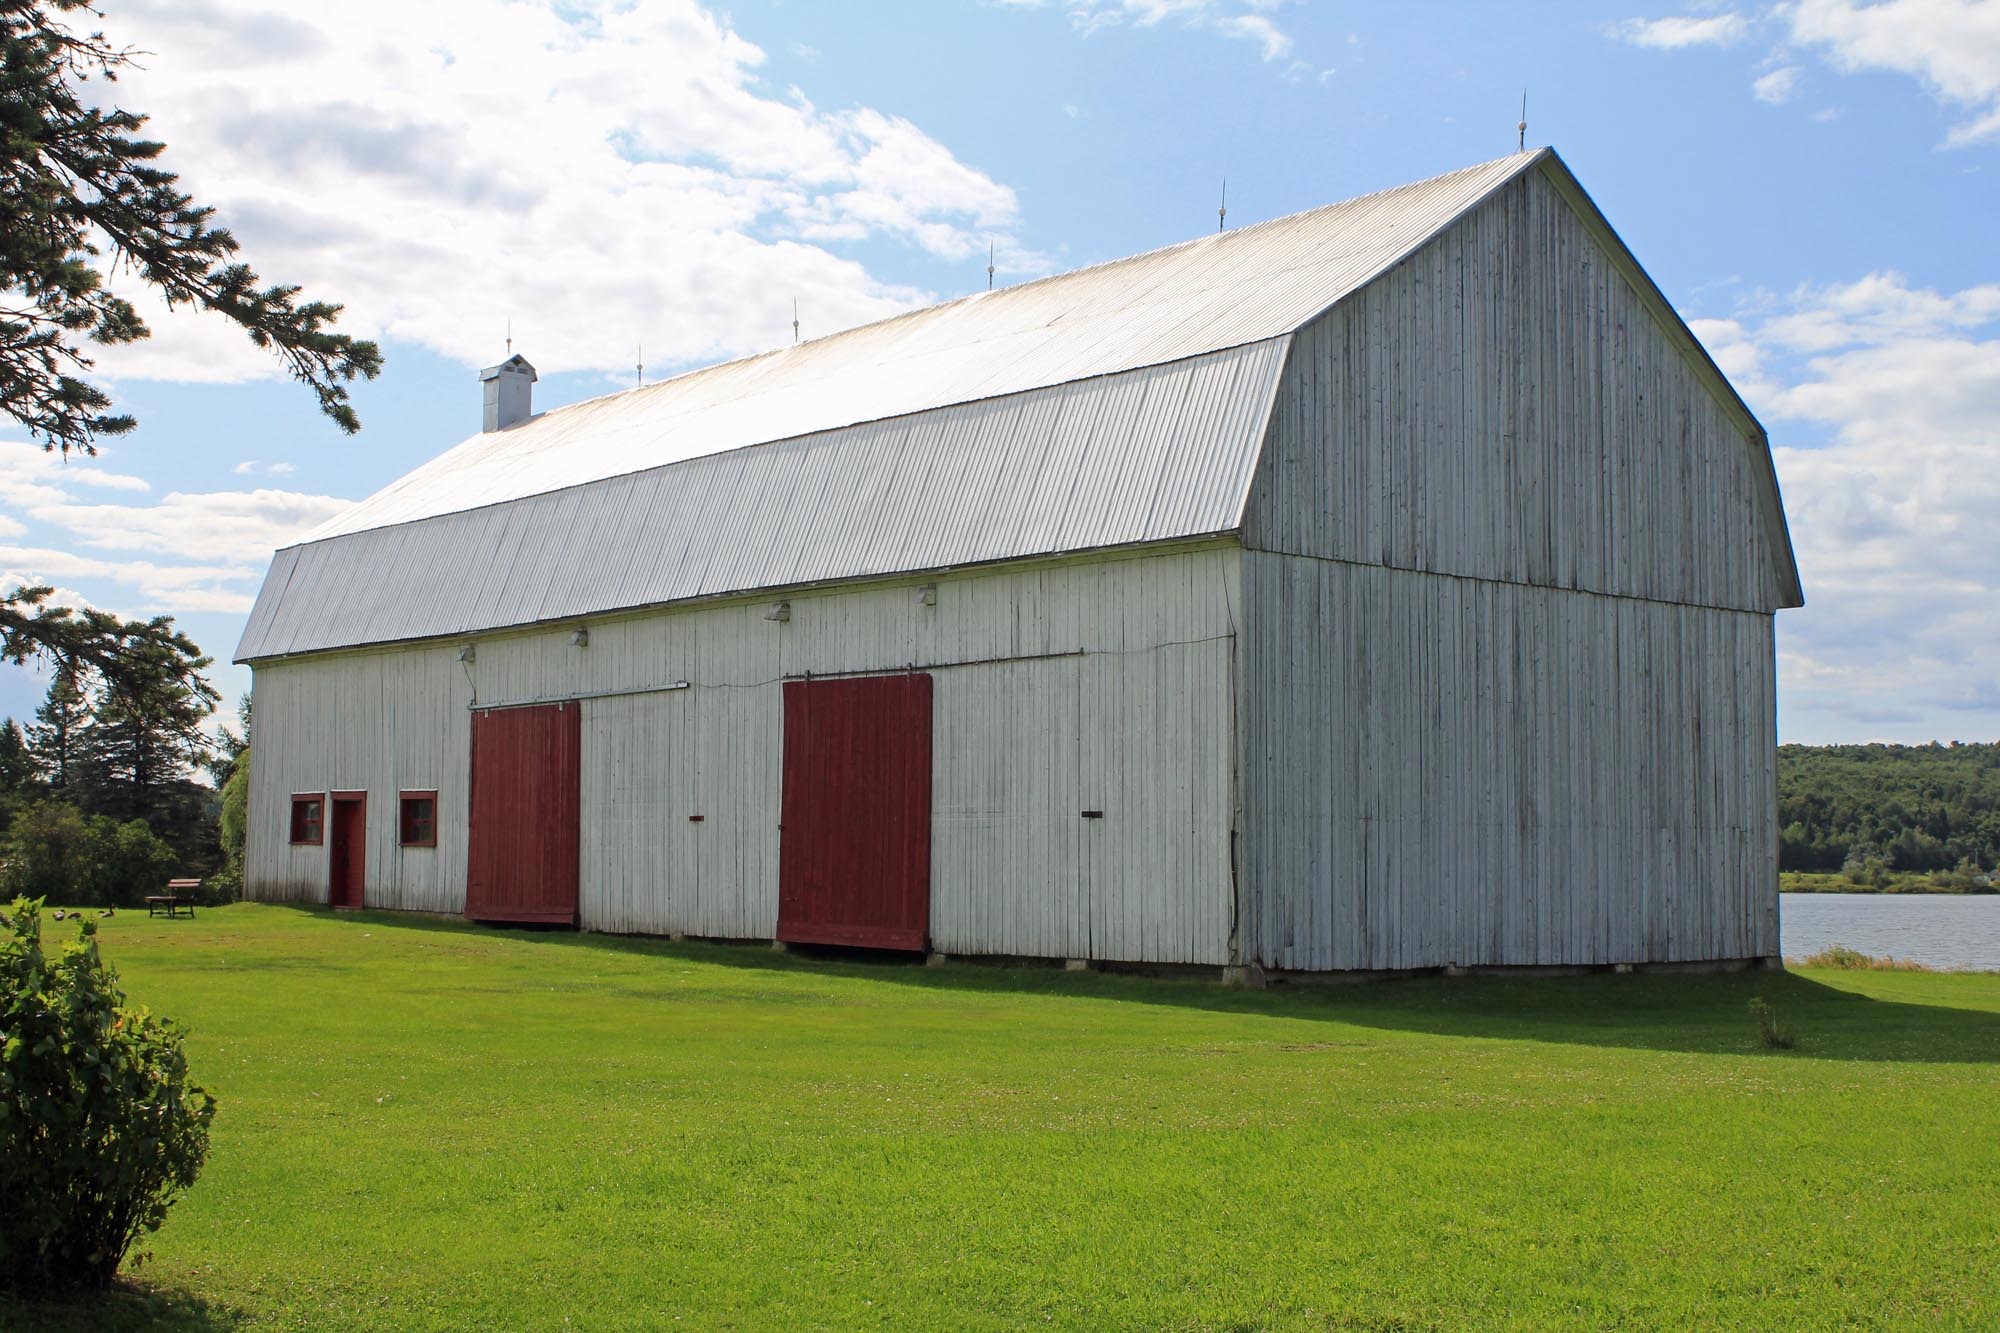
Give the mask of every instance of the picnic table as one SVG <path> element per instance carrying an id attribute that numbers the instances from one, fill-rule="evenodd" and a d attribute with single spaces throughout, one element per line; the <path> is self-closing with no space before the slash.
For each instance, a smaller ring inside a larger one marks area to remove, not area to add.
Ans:
<path id="1" fill-rule="evenodd" d="M 149 917 L 165 912 L 170 919 L 178 915 L 182 908 L 191 920 L 195 914 L 195 901 L 194 892 L 202 881 L 191 879 L 171 879 L 166 886 L 166 893 L 146 896 Z"/>

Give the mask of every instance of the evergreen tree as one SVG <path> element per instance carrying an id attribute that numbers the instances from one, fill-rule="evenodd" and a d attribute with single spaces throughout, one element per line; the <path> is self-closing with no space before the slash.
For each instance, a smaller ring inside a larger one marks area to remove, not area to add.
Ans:
<path id="1" fill-rule="evenodd" d="M 80 667 L 59 661 L 47 696 L 26 739 L 37 768 L 53 794 L 91 816 L 107 816 L 120 824 L 142 818 L 173 850 L 190 874 L 204 873 L 222 860 L 215 836 L 215 791 L 192 780 L 194 766 L 207 761 L 209 741 L 202 728 L 218 697 L 202 673 L 213 661 L 174 628 L 170 618 L 120 623 L 95 611 L 86 615 L 103 623 L 109 654 L 117 665 L 91 684 Z"/>
<path id="2" fill-rule="evenodd" d="M 58 664 L 44 702 L 37 710 L 26 737 L 39 778 L 58 794 L 69 793 L 74 780 L 81 776 L 83 736 L 90 722 L 90 701 L 79 672 L 67 664 Z"/>
<path id="3" fill-rule="evenodd" d="M 112 411 L 109 395 L 86 379 L 94 364 L 89 348 L 143 341 L 151 332 L 128 301 L 107 289 L 106 275 L 123 274 L 158 291 L 170 305 L 213 310 L 241 326 L 254 344 L 272 350 L 343 431 L 359 430 L 347 385 L 379 374 L 382 359 L 375 343 L 332 331 L 342 307 L 300 298 L 297 286 L 268 285 L 235 257 L 240 246 L 228 230 L 213 225 L 214 212 L 181 190 L 177 175 L 156 165 L 165 145 L 140 136 L 148 117 L 123 108 L 99 106 L 136 54 L 70 23 L 96 19 L 88 0 L 0 0 L 0 409 L 50 451 L 95 453 L 95 438 L 129 433 L 135 419 Z M 47 606 L 48 587 L 25 587 L 0 597 L 0 659 L 20 663 L 33 654 L 111 677 L 119 667 L 113 650 L 124 637 L 114 617 Z"/>
<path id="4" fill-rule="evenodd" d="M 92 453 L 95 437 L 130 432 L 133 418 L 112 412 L 109 396 L 82 377 L 94 366 L 87 347 L 136 342 L 150 333 L 131 304 L 105 287 L 106 274 L 126 274 L 160 291 L 170 305 L 214 310 L 242 326 L 254 344 L 273 350 L 343 431 L 359 429 L 346 385 L 379 374 L 381 358 L 376 344 L 332 331 L 342 307 L 300 299 L 297 286 L 266 285 L 249 266 L 235 260 L 239 243 L 179 186 L 177 175 L 156 165 L 165 145 L 139 136 L 148 117 L 122 108 L 98 106 L 135 54 L 68 22 L 96 18 L 87 0 L 15 0 L 0 5 L 0 284 L 0 406 L 47 448 Z"/>
<path id="5" fill-rule="evenodd" d="M 10 717 L 0 723 L 0 795 L 15 796 L 29 788 L 36 780 L 36 764 L 21 726 Z"/>
<path id="6" fill-rule="evenodd" d="M 86 785 L 77 798 L 85 810 L 124 821 L 142 817 L 185 854 L 213 838 L 202 833 L 208 793 L 189 781 L 193 765 L 205 757 L 209 743 L 202 728 L 218 697 L 201 673 L 213 662 L 183 636 L 171 632 L 171 622 L 162 617 L 120 649 L 121 670 L 100 690 L 81 748 Z"/>

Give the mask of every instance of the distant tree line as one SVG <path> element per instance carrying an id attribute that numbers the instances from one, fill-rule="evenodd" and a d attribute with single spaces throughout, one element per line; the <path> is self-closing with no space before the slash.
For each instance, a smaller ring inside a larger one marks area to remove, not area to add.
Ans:
<path id="1" fill-rule="evenodd" d="M 225 729 L 212 735 L 206 727 L 218 698 L 203 673 L 213 663 L 166 618 L 125 623 L 95 610 L 77 617 L 60 610 L 42 616 L 61 631 L 7 644 L 15 662 L 33 654 L 53 666 L 47 697 L 25 727 L 11 717 L 0 721 L 0 893 L 45 898 L 55 903 L 133 906 L 174 876 L 204 879 L 210 898 L 233 897 L 241 859 L 225 851 L 219 836 L 223 815 L 222 792 L 243 762 L 244 737 Z"/>
<path id="2" fill-rule="evenodd" d="M 1781 869 L 1844 872 L 1853 877 L 1879 876 L 1886 872 L 1946 872 L 1969 877 L 2000 869 L 2000 742 L 1915 745 L 1780 746 L 1778 773 Z"/>

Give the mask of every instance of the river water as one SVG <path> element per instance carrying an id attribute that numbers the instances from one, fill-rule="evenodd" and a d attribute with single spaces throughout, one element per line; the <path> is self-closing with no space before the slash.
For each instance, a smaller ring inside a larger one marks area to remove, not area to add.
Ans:
<path id="1" fill-rule="evenodd" d="M 1781 938 L 1783 955 L 1796 959 L 1838 944 L 1872 955 L 1905 959 L 1934 967 L 2000 970 L 2000 895 L 1878 894 L 1805 893 L 1781 895 Z"/>

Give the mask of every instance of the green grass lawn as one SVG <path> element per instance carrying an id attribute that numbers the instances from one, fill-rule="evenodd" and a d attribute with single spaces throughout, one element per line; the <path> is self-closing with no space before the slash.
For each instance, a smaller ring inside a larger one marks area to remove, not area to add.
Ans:
<path id="1" fill-rule="evenodd" d="M 221 1101 L 208 1168 L 156 1237 L 135 1285 L 81 1307 L 0 1307 L 5 1328 L 851 1329 L 2000 1328 L 2000 976 L 1873 972 L 1412 981 L 1250 993 L 1201 984 L 1043 970 L 811 960 L 756 949 L 491 930 L 388 915 L 237 906 L 174 922 L 121 913 L 102 934 L 131 998 L 187 1022 L 194 1068 Z M 1762 995 L 1800 1038 L 1791 1052 L 1758 1049 L 1747 1002 Z"/>

